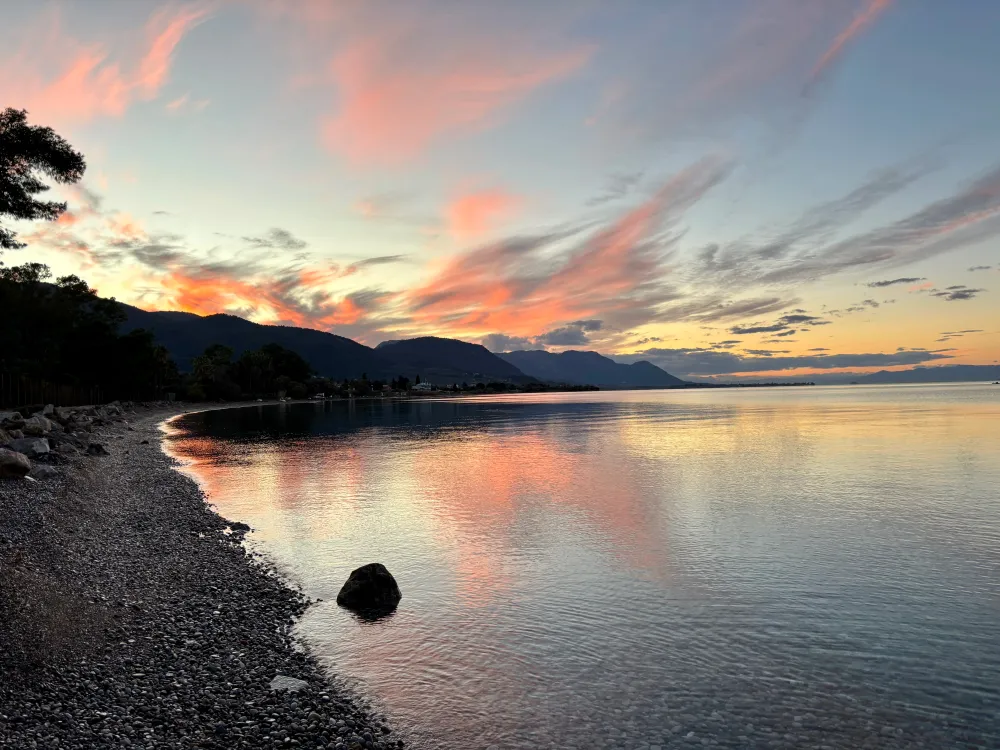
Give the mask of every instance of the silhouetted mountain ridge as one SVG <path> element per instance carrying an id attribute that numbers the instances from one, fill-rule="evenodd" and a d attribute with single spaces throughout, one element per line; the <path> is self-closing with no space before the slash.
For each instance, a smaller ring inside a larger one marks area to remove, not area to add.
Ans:
<path id="1" fill-rule="evenodd" d="M 527 383 L 536 381 L 480 345 L 449 339 L 426 337 L 393 342 L 384 342 L 374 349 L 346 337 L 318 330 L 288 326 L 258 324 L 233 315 L 221 314 L 202 316 L 193 313 L 170 311 L 148 311 L 122 304 L 127 316 L 122 331 L 143 328 L 152 332 L 158 342 L 168 350 L 181 371 L 190 371 L 194 359 L 210 345 L 218 343 L 232 348 L 237 357 L 244 351 L 275 343 L 300 354 L 318 374 L 333 379 L 368 378 L 387 380 L 403 375 L 414 381 L 418 374 L 425 381 L 442 385 L 493 380 Z"/>
<path id="2" fill-rule="evenodd" d="M 851 378 L 852 382 L 864 384 L 924 383 L 947 382 L 962 382 L 993 381 L 1000 380 L 1000 365 L 944 365 L 931 367 L 916 367 L 908 370 L 898 371 L 883 370 L 867 375 Z"/>
<path id="3" fill-rule="evenodd" d="M 517 383 L 535 382 L 535 378 L 527 375 L 518 368 L 480 345 L 453 339 L 427 336 L 401 340 L 384 341 L 377 345 L 375 352 L 420 373 L 423 379 L 431 383 L 448 384 L 465 380 L 469 375 L 498 380 L 505 380 Z"/>
<path id="4" fill-rule="evenodd" d="M 181 371 L 190 371 L 193 360 L 209 346 L 218 343 L 232 348 L 237 356 L 248 349 L 257 349 L 269 343 L 276 343 L 301 355 L 318 374 L 335 379 L 358 378 L 364 374 L 373 379 L 395 378 L 399 373 L 396 364 L 366 346 L 346 337 L 312 329 L 259 324 L 228 314 L 201 316 L 192 313 L 169 311 L 151 312 L 123 304 L 127 317 L 122 331 L 143 328 L 152 332 L 158 342 L 168 350 Z"/>
<path id="5" fill-rule="evenodd" d="M 596 352 L 572 350 L 556 353 L 540 350 L 526 350 L 503 353 L 499 356 L 525 373 L 545 381 L 578 385 L 590 384 L 608 388 L 647 388 L 682 386 L 686 383 L 645 360 L 630 364 L 619 363 Z"/>

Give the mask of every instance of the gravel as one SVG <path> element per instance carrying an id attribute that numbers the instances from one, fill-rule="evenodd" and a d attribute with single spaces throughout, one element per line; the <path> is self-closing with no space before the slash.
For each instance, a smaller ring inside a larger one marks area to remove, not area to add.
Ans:
<path id="1" fill-rule="evenodd" d="M 247 527 L 232 525 L 208 508 L 195 482 L 173 470 L 171 460 L 160 451 L 159 421 L 181 410 L 138 406 L 123 416 L 128 420 L 92 429 L 85 450 L 51 453 L 38 459 L 48 469 L 33 472 L 35 478 L 0 480 L 0 748 L 285 748 L 388 749 L 404 745 L 374 711 L 330 681 L 313 657 L 291 636 L 291 627 L 310 603 L 241 545 Z"/>

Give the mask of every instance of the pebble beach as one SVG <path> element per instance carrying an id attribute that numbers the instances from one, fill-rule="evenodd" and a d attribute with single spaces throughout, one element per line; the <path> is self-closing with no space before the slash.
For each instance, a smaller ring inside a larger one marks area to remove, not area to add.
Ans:
<path id="1" fill-rule="evenodd" d="M 183 411 L 175 406 L 123 406 L 120 415 L 91 430 L 86 438 L 106 450 L 68 450 L 36 459 L 52 470 L 32 471 L 33 478 L 0 480 L 0 748 L 263 748 L 386 749 L 404 746 L 380 716 L 335 684 L 292 633 L 293 624 L 310 603 L 241 543 L 247 529 L 212 512 L 199 488 L 160 450 L 162 420 Z"/>

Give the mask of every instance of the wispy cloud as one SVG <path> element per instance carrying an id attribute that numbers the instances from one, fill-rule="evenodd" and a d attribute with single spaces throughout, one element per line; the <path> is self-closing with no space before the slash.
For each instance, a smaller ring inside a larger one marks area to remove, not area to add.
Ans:
<path id="1" fill-rule="evenodd" d="M 865 4 L 850 24 L 835 39 L 816 64 L 809 76 L 809 85 L 814 84 L 834 63 L 841 56 L 848 45 L 874 23 L 892 4 L 892 0 L 866 0 Z"/>
<path id="2" fill-rule="evenodd" d="M 167 7 L 151 17 L 140 35 L 144 40 L 143 52 L 138 57 L 121 51 L 131 39 L 126 37 L 109 42 L 85 43 L 65 34 L 60 16 L 55 12 L 42 22 L 46 25 L 21 35 L 21 47 L 0 60 L 0 97 L 6 105 L 26 108 L 38 119 L 50 122 L 85 122 L 98 117 L 121 117 L 134 102 L 155 99 L 168 79 L 174 53 L 185 34 L 208 16 L 204 6 Z"/>
<path id="3" fill-rule="evenodd" d="M 327 70 L 336 90 L 337 106 L 322 123 L 322 141 L 330 150 L 356 165 L 396 165 L 417 159 L 444 138 L 487 130 L 505 119 L 512 107 L 540 88 L 575 74 L 587 63 L 594 50 L 589 44 L 552 42 L 547 29 L 504 23 L 502 8 L 452 6 L 447 13 L 435 12 L 417 3 L 404 6 L 375 3 L 346 6 L 330 24 L 336 50 Z"/>
<path id="4" fill-rule="evenodd" d="M 597 206 L 623 199 L 635 190 L 641 182 L 643 176 L 642 172 L 614 174 L 610 177 L 606 186 L 600 194 L 587 201 L 587 206 Z"/>
<path id="5" fill-rule="evenodd" d="M 205 109 L 210 104 L 210 100 L 206 99 L 192 99 L 188 93 L 172 100 L 165 105 L 165 109 L 172 114 L 180 114 L 188 112 L 199 112 Z"/>
<path id="6" fill-rule="evenodd" d="M 828 276 L 871 268 L 888 268 L 904 265 L 967 247 L 1000 234 L 1000 166 L 995 166 L 981 177 L 960 188 L 951 195 L 929 204 L 898 220 L 839 240 L 831 240 L 830 234 L 838 225 L 839 218 L 852 218 L 908 185 L 924 170 L 892 171 L 879 175 L 844 198 L 813 209 L 786 231 L 769 240 L 745 239 L 724 246 L 712 245 L 700 250 L 695 259 L 692 277 L 700 282 L 711 281 L 735 290 L 746 287 L 775 287 L 819 280 Z"/>
<path id="7" fill-rule="evenodd" d="M 902 284 L 912 284 L 927 280 L 923 277 L 901 277 L 899 278 L 870 282 L 865 285 L 872 288 L 879 288 Z"/>
<path id="8" fill-rule="evenodd" d="M 305 241 L 294 236 L 290 231 L 280 228 L 272 228 L 262 236 L 245 236 L 241 238 L 246 244 L 254 248 L 261 249 L 265 248 L 283 250 L 301 250 L 308 246 Z"/>
<path id="9" fill-rule="evenodd" d="M 677 296 L 666 283 L 664 262 L 677 242 L 676 222 L 730 171 L 728 163 L 717 160 L 705 160 L 689 167 L 664 184 L 650 199 L 625 213 L 604 228 L 592 231 L 588 221 L 532 236 L 514 237 L 467 251 L 447 259 L 425 283 L 406 293 L 407 307 L 416 324 L 441 331 L 489 334 L 500 330 L 508 335 L 532 335 L 575 320 L 598 318 L 613 326 L 629 327 L 637 320 L 649 319 L 661 305 Z"/>
<path id="10" fill-rule="evenodd" d="M 789 336 L 796 331 L 790 330 L 792 326 L 815 326 L 826 325 L 831 322 L 818 317 L 802 313 L 796 313 L 783 316 L 773 323 L 769 324 L 754 324 L 733 326 L 728 330 L 735 335 L 745 335 L 759 333 L 768 333 L 783 332 L 775 335 Z"/>
<path id="11" fill-rule="evenodd" d="M 942 298 L 948 301 L 956 301 L 969 300 L 986 291 L 985 289 L 970 288 L 963 285 L 954 285 L 942 290 L 930 290 L 931 296 Z"/>
<path id="12" fill-rule="evenodd" d="M 464 241 L 477 239 L 488 233 L 496 227 L 497 223 L 511 216 L 522 203 L 522 199 L 501 189 L 488 189 L 468 192 L 454 198 L 446 208 L 446 218 L 449 231 L 454 238 L 460 241 Z"/>

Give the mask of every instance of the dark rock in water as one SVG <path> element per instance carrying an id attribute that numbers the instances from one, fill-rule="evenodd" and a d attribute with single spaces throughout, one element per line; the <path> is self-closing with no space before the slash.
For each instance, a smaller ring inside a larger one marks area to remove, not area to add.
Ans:
<path id="1" fill-rule="evenodd" d="M 240 522 L 235 522 L 230 524 L 230 529 L 234 532 L 247 532 L 251 531 L 251 527 L 247 524 Z"/>
<path id="2" fill-rule="evenodd" d="M 337 596 L 337 604 L 356 611 L 387 612 L 393 610 L 401 599 L 401 594 L 395 579 L 381 563 L 370 563 L 353 571 Z"/>
<path id="3" fill-rule="evenodd" d="M 31 468 L 31 462 L 25 455 L 5 448 L 0 448 L 0 477 L 5 478 L 19 478 L 27 475 Z"/>
<path id="4" fill-rule="evenodd" d="M 99 456 L 105 456 L 110 455 L 106 449 L 102 444 L 96 442 L 92 442 L 88 444 L 86 451 L 88 455 Z"/>

